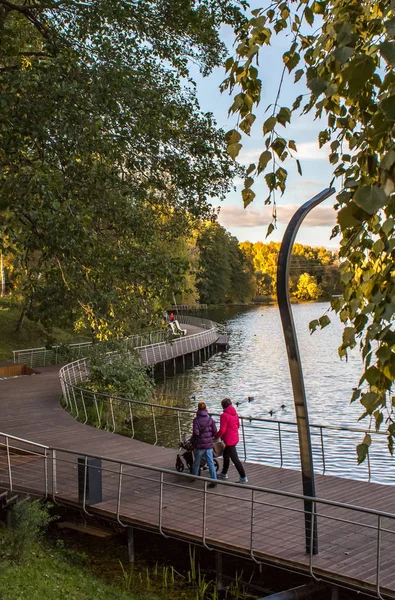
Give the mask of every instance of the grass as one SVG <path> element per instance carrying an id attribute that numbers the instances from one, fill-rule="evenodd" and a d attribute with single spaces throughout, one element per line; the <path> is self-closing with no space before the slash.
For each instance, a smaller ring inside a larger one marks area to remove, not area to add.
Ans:
<path id="1" fill-rule="evenodd" d="M 160 597 L 154 594 L 137 594 L 124 590 L 117 586 L 111 585 L 95 577 L 84 564 L 72 564 L 78 561 L 78 554 L 70 553 L 49 544 L 44 545 L 37 543 L 26 561 L 18 564 L 9 558 L 6 553 L 7 539 L 6 532 L 0 530 L 0 596 L 1 600 L 58 600 L 127 600 L 159 600 Z"/>
<path id="2" fill-rule="evenodd" d="M 89 336 L 81 334 L 76 334 L 70 330 L 65 330 L 58 328 L 54 328 L 48 333 L 40 323 L 36 323 L 25 318 L 21 333 L 19 334 L 15 331 L 21 311 L 21 306 L 9 297 L 0 298 L 0 362 L 12 361 L 12 351 L 18 349 L 38 347 L 47 345 L 50 337 L 52 343 L 70 343 L 78 341 L 90 340 Z"/>

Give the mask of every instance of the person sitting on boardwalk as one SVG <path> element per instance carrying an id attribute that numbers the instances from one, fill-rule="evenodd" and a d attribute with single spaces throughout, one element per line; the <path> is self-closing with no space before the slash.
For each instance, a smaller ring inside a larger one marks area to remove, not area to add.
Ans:
<path id="1" fill-rule="evenodd" d="M 217 433 L 217 429 L 214 420 L 208 414 L 205 402 L 198 402 L 198 410 L 193 421 L 194 455 L 194 461 L 192 469 L 192 474 L 197 475 L 199 472 L 201 461 L 203 457 L 206 459 L 211 479 L 216 480 L 217 476 L 213 458 L 213 439 Z M 210 488 L 214 488 L 217 484 L 213 481 L 207 486 Z"/>
<path id="2" fill-rule="evenodd" d="M 239 441 L 239 435 L 238 430 L 240 426 L 238 415 L 229 398 L 224 398 L 221 403 L 223 410 L 220 419 L 220 428 L 217 434 L 216 438 L 221 438 L 225 444 L 225 447 L 223 451 L 223 466 L 222 471 L 218 476 L 219 479 L 228 479 L 228 474 L 227 474 L 231 460 L 236 468 L 240 477 L 239 481 L 236 483 L 247 483 L 248 481 L 244 468 L 238 456 L 236 446 Z"/>

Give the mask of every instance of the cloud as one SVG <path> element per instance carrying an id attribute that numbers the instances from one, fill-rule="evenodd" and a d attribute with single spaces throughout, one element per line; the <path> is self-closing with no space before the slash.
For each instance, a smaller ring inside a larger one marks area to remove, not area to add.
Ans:
<path id="1" fill-rule="evenodd" d="M 327 160 L 329 155 L 329 148 L 330 147 L 326 146 L 320 149 L 317 141 L 311 142 L 304 142 L 296 144 L 297 150 L 297 158 L 300 160 Z"/>
<path id="2" fill-rule="evenodd" d="M 219 219 L 220 223 L 226 228 L 233 227 L 251 228 L 258 227 L 267 226 L 272 218 L 272 206 L 266 206 L 262 209 L 258 210 L 252 209 L 246 209 L 232 205 L 234 206 L 222 206 L 220 210 Z M 304 224 L 309 227 L 333 227 L 336 223 L 336 214 L 334 210 L 331 206 L 318 206 L 312 210 L 306 218 Z M 279 224 L 287 224 L 293 215 L 300 206 L 292 204 L 286 205 L 277 205 L 277 220 Z"/>
<path id="3" fill-rule="evenodd" d="M 328 160 L 329 152 L 329 147 L 327 146 L 320 149 L 317 141 L 306 142 L 296 143 L 297 153 L 294 153 L 295 157 L 301 160 L 306 160 L 319 161 Z M 258 148 L 242 148 L 238 157 L 238 162 L 244 165 L 248 165 L 251 163 L 256 163 L 260 155 L 264 149 L 262 146 Z"/>

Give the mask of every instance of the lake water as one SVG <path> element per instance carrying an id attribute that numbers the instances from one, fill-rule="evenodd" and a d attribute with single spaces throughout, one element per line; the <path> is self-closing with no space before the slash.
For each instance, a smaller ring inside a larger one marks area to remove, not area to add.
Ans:
<path id="1" fill-rule="evenodd" d="M 215 355 L 205 362 L 158 385 L 156 395 L 161 402 L 194 409 L 198 401 L 204 401 L 211 411 L 221 413 L 221 399 L 228 397 L 239 404 L 237 410 L 241 416 L 267 418 L 268 423 L 246 422 L 245 431 L 247 459 L 299 469 L 296 429 L 293 425 L 280 425 L 282 437 L 280 446 L 277 421 L 294 422 L 295 415 L 290 377 L 278 306 L 260 306 L 240 309 L 231 307 L 205 313 L 207 317 L 224 324 L 230 335 L 229 350 Z M 293 310 L 303 368 L 310 424 L 369 428 L 369 420 L 357 423 L 363 407 L 357 402 L 350 404 L 352 389 L 357 385 L 362 372 L 362 362 L 358 351 L 352 351 L 347 361 L 338 357 L 337 349 L 341 342 L 342 325 L 334 313 L 328 313 L 333 323 L 329 327 L 310 335 L 308 323 L 329 311 L 329 303 L 294 304 Z M 363 433 L 353 434 L 312 428 L 312 438 L 315 466 L 318 471 L 345 476 L 366 479 L 368 472 L 368 461 L 357 467 L 355 446 L 362 441 Z M 377 437 L 370 450 L 370 464 L 372 480 L 388 483 L 395 481 L 395 461 L 388 455 L 385 436 Z M 190 417 L 182 419 L 183 432 L 189 427 Z M 240 443 L 240 455 L 244 451 Z"/>

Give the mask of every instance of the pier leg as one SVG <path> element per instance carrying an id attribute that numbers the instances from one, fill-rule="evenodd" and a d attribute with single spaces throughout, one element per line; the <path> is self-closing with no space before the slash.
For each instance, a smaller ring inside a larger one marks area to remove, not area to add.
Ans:
<path id="1" fill-rule="evenodd" d="M 194 353 L 193 351 L 191 355 L 192 357 L 192 366 L 194 367 L 195 366 L 194 357 Z"/>
<path id="2" fill-rule="evenodd" d="M 176 359 L 173 359 L 173 375 L 176 375 Z"/>
<path id="3" fill-rule="evenodd" d="M 133 563 L 135 561 L 135 557 L 134 536 L 134 531 L 133 527 L 128 527 L 127 530 L 127 539 L 128 557 L 129 563 Z"/>
<path id="4" fill-rule="evenodd" d="M 215 551 L 215 556 L 216 578 L 216 584 L 217 594 L 218 600 L 223 600 L 225 597 L 225 588 L 223 580 L 223 570 L 222 557 L 222 553 L 218 551 Z"/>
<path id="5" fill-rule="evenodd" d="M 166 380 L 166 369 L 165 362 L 163 362 L 163 376 L 165 382 Z"/>
<path id="6" fill-rule="evenodd" d="M 336 586 L 332 586 L 331 589 L 331 600 L 339 600 L 339 588 Z"/>
<path id="7" fill-rule="evenodd" d="M 182 355 L 183 367 L 183 371 L 184 373 L 186 369 L 185 362 L 185 355 Z"/>

